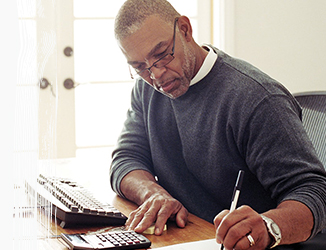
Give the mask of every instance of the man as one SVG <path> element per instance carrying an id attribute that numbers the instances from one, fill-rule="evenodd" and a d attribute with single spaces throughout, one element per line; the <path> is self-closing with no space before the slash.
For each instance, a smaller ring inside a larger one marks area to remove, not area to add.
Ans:
<path id="1" fill-rule="evenodd" d="M 111 173 L 111 186 L 118 194 L 138 204 L 139 208 L 131 213 L 126 225 L 137 232 L 142 232 L 155 221 L 155 234 L 160 235 L 167 220 L 172 218 L 179 227 L 186 227 L 188 211 L 216 224 L 216 242 L 223 243 L 226 249 L 263 249 L 280 244 L 288 244 L 304 241 L 313 236 L 326 226 L 326 174 L 300 121 L 301 109 L 289 92 L 273 79 L 247 63 L 230 57 L 221 51 L 209 45 L 201 47 L 192 38 L 192 29 L 189 19 L 180 15 L 166 0 L 128 0 L 121 8 L 115 21 L 115 32 L 119 45 L 127 60 L 133 77 L 138 77 L 132 93 L 131 107 L 112 160 Z M 228 210 L 233 189 L 239 169 L 246 171 L 237 209 L 230 214 Z M 273 233 L 270 225 L 279 230 Z"/>

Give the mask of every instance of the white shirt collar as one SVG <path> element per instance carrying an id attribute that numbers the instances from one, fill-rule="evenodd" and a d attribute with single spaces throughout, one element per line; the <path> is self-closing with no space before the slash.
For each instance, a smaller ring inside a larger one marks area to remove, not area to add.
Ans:
<path id="1" fill-rule="evenodd" d="M 214 51 L 209 45 L 203 45 L 202 47 L 209 49 L 209 52 L 204 61 L 201 67 L 193 79 L 191 80 L 190 85 L 190 86 L 195 84 L 204 78 L 211 70 L 216 61 L 218 56 Z"/>

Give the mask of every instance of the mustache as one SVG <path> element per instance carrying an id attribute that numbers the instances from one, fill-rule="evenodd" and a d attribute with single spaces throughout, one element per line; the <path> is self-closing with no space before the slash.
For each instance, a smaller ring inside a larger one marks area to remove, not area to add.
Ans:
<path id="1" fill-rule="evenodd" d="M 153 80 L 153 82 L 157 87 L 161 87 L 167 84 L 168 83 L 175 81 L 181 78 L 172 77 L 167 79 L 166 79 L 162 81 L 156 82 Z"/>

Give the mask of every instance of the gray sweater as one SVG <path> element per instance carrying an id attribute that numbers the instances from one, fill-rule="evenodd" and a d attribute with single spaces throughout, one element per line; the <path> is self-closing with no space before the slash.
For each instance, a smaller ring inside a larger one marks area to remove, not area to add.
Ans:
<path id="1" fill-rule="evenodd" d="M 123 196 L 120 190 L 120 183 L 123 177 L 131 171 L 138 169 L 149 171 L 158 178 L 159 184 L 178 200 L 192 213 L 210 222 L 221 210 L 229 208 L 234 185 L 240 168 L 246 172 L 238 205 L 247 204 L 260 213 L 275 207 L 284 200 L 297 200 L 307 205 L 313 213 L 315 222 L 313 235 L 326 226 L 326 174 L 305 131 L 301 122 L 301 109 L 290 93 L 280 84 L 248 63 L 230 57 L 217 49 L 218 58 L 210 73 L 198 83 L 190 87 L 186 94 L 174 100 L 159 93 L 141 79 L 137 81 L 132 93 L 132 105 L 113 156 L 111 168 L 111 184 L 114 191 Z"/>

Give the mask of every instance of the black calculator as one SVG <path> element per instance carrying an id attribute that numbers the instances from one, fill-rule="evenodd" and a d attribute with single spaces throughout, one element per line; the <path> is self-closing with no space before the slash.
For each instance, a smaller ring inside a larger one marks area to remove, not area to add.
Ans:
<path id="1" fill-rule="evenodd" d="M 113 231 L 109 232 L 95 234 L 61 234 L 61 238 L 73 249 L 85 249 L 85 250 L 89 249 L 114 250 L 132 249 L 149 248 L 151 243 L 146 237 L 133 231 Z"/>

